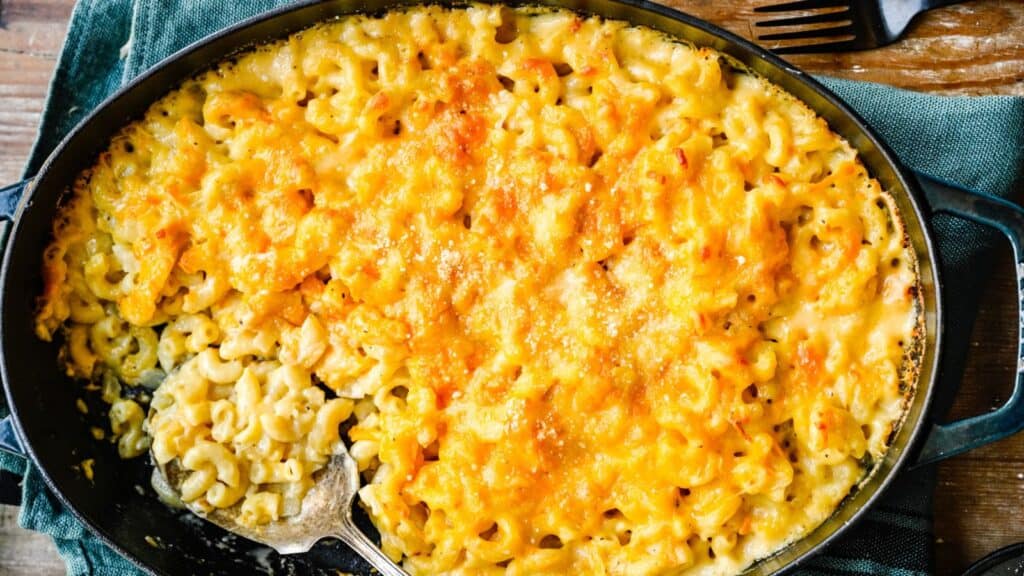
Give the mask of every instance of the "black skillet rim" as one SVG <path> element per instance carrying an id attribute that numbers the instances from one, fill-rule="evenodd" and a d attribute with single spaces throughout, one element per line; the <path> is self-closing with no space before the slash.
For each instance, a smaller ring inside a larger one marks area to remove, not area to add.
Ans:
<path id="1" fill-rule="evenodd" d="M 1022 567 L 1024 564 L 1024 542 L 1019 542 L 1004 547 L 988 554 L 970 566 L 963 574 L 963 576 L 983 576 L 989 572 L 993 568 L 1000 567 L 1005 561 L 1016 559 L 1020 559 Z"/>
<path id="2" fill-rule="evenodd" d="M 685 24 L 725 41 L 729 49 L 727 53 L 743 62 L 762 60 L 782 71 L 820 96 L 844 115 L 879 153 L 884 163 L 890 166 L 903 189 L 923 233 L 923 241 L 934 285 L 934 352 L 930 366 L 921 365 L 915 395 L 922 393 L 920 376 L 929 370 L 930 376 L 918 420 L 890 469 L 871 495 L 842 525 L 777 571 L 781 574 L 790 572 L 821 551 L 860 519 L 886 491 L 904 466 L 925 434 L 941 359 L 943 325 L 942 316 L 942 285 L 937 262 L 937 252 L 927 218 L 927 206 L 916 182 L 888 146 L 863 119 L 837 96 L 811 76 L 766 49 L 715 25 L 675 9 L 645 0 L 602 0 L 611 5 L 619 5 L 628 11 L 653 13 Z M 332 0 L 300 0 L 245 19 L 199 40 L 171 54 L 105 99 L 62 138 L 43 164 L 19 204 L 8 240 L 0 273 L 6 282 L 14 240 L 20 229 L 21 214 L 31 203 L 36 181 L 45 174 L 71 141 L 104 110 L 115 107 L 139 85 L 197 51 L 255 25 L 319 5 L 330 5 Z M 87 527 L 104 543 L 148 574 L 159 576 L 144 559 L 122 546 L 107 532 L 82 515 L 57 487 L 40 461 L 31 443 L 27 441 L 10 388 L 6 355 L 2 355 L 0 366 L 5 396 L 17 433 L 24 443 L 26 454 L 36 466 L 49 489 L 77 520 Z M 485 3 L 502 3 L 514 6 L 542 5 L 566 9 L 586 14 L 601 14 L 600 10 L 591 9 L 589 0 L 549 0 L 519 1 L 481 0 Z M 436 4 L 438 0 L 387 0 L 378 6 L 352 10 L 349 14 L 373 14 L 407 6 Z M 277 33 L 258 42 L 240 42 L 210 66 L 262 43 L 276 40 L 323 21 L 312 19 L 304 25 L 283 34 Z M 0 351 L 5 349 L 6 315 L 0 306 Z M 755 563 L 750 569 L 784 551 L 787 547 Z M 458 7 L 469 3 L 458 0 L 450 6 Z M 203 67 L 198 67 L 194 74 L 202 73 Z M 836 510 L 845 506 L 845 499 Z"/>

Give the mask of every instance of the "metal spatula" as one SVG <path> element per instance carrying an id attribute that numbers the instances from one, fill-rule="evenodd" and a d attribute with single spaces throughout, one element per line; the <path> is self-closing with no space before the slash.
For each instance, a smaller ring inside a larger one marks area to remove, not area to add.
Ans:
<path id="1" fill-rule="evenodd" d="M 763 43 L 768 42 L 768 47 L 776 53 L 807 53 L 862 50 L 887 45 L 899 38 L 915 16 L 931 9 L 958 3 L 964 0 L 796 0 L 758 6 L 753 11 L 759 14 L 793 12 L 798 14 L 781 18 L 759 21 L 754 25 L 758 27 L 757 40 Z M 809 40 L 805 43 L 781 45 L 780 41 Z M 761 28 L 769 28 L 762 33 Z"/>
<path id="2" fill-rule="evenodd" d="M 239 511 L 237 506 L 205 513 L 185 505 L 189 509 L 206 520 L 228 531 L 253 541 L 267 545 L 283 555 L 306 552 L 321 539 L 331 537 L 341 540 L 362 557 L 384 576 L 408 576 L 406 572 L 389 559 L 370 539 L 355 526 L 350 512 L 359 486 L 359 475 L 355 462 L 346 451 L 334 456 L 315 480 L 315 484 L 303 499 L 301 512 L 297 515 L 255 527 L 243 526 L 237 522 Z M 187 473 L 179 467 L 175 459 L 163 466 L 154 465 L 154 485 L 158 491 L 180 495 L 181 484 L 187 477 Z"/>

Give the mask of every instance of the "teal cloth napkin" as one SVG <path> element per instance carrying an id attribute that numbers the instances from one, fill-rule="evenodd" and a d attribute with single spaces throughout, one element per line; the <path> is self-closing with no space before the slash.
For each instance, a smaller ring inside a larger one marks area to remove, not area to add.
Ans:
<path id="1" fill-rule="evenodd" d="M 284 4 L 287 0 L 252 0 L 226 3 L 220 0 L 79 0 L 73 13 L 66 42 L 55 73 L 36 145 L 26 168 L 26 177 L 34 174 L 59 140 L 106 96 L 172 52 L 234 22 Z M 941 97 L 918 94 L 879 85 L 823 78 L 826 84 L 862 114 L 910 167 L 975 190 L 1008 198 L 1024 182 L 1024 99 L 1009 97 Z M 931 496 L 934 488 L 934 470 L 928 468 L 901 476 L 886 496 L 853 531 L 802 567 L 801 575 L 886 574 L 913 576 L 933 573 Z M 976 311 L 979 280 L 988 272 L 987 256 L 995 235 L 973 224 L 939 217 L 933 221 L 940 245 L 947 303 L 947 343 L 938 413 L 942 413 L 961 376 L 969 331 Z M 135 576 L 143 573 L 108 548 L 80 524 L 48 492 L 35 468 L 21 459 L 0 452 L 0 467 L 24 476 L 20 525 L 52 536 L 72 576 Z"/>

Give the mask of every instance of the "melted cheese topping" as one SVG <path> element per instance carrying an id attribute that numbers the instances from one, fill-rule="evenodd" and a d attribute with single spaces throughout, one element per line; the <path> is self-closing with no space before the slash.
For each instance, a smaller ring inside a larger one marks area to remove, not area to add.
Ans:
<path id="1" fill-rule="evenodd" d="M 760 78 L 732 70 L 717 53 L 674 42 L 650 30 L 562 11 L 543 12 L 476 6 L 465 9 L 421 8 L 324 24 L 223 65 L 171 93 L 121 134 L 75 187 L 45 258 L 46 285 L 37 318 L 40 338 L 65 331 L 64 357 L 71 375 L 104 379 L 115 434 L 126 457 L 143 452 L 152 438 L 154 456 L 192 472 L 182 498 L 195 510 L 240 506 L 243 521 L 255 524 L 295 514 L 314 473 L 341 444 L 337 425 L 347 421 L 351 451 L 369 481 L 359 495 L 383 537 L 383 549 L 414 574 L 733 574 L 821 524 L 882 453 L 911 393 L 899 377 L 919 327 L 916 266 L 893 205 L 850 146 L 800 102 Z M 122 387 L 161 384 L 146 429 L 136 400 L 119 398 Z"/>

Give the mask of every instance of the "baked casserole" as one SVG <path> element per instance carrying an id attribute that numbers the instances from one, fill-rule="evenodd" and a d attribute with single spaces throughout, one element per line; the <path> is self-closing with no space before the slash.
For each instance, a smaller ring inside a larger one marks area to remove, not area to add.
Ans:
<path id="1" fill-rule="evenodd" d="M 854 149 L 800 101 L 709 49 L 682 44 L 649 29 L 561 10 L 472 5 L 466 8 L 418 7 L 328 22 L 232 59 L 176 89 L 119 134 L 66 198 L 43 264 L 45 283 L 36 319 L 39 338 L 60 338 L 65 370 L 110 403 L 109 429 L 94 429 L 127 459 L 149 452 L 161 464 L 174 461 L 188 474 L 181 497 L 195 511 L 235 507 L 248 525 L 295 516 L 317 474 L 336 451 L 349 450 L 365 477 L 359 498 L 381 534 L 383 550 L 413 574 L 733 574 L 806 534 L 828 517 L 882 456 L 914 389 L 912 353 L 922 331 L 917 266 L 892 199 L 866 171 Z"/>

